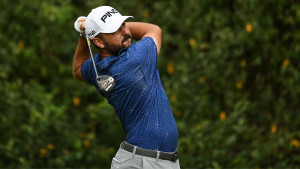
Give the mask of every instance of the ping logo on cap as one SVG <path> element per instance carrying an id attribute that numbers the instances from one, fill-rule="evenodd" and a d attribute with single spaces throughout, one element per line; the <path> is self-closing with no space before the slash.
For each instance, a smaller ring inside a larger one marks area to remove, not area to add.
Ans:
<path id="1" fill-rule="evenodd" d="M 88 36 L 91 36 L 95 34 L 96 33 L 95 30 L 92 30 L 92 32 L 88 33 Z"/>
<path id="2" fill-rule="evenodd" d="M 105 24 L 105 20 L 109 17 L 110 17 L 114 14 L 119 13 L 116 9 L 112 8 L 111 11 L 107 11 L 101 18 L 101 19 Z"/>

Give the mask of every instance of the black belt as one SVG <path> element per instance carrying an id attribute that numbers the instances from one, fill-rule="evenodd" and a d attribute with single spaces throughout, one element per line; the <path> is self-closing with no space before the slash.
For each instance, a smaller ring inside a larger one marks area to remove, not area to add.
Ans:
<path id="1" fill-rule="evenodd" d="M 144 148 L 137 147 L 136 150 L 135 154 L 136 154 L 149 157 L 156 158 L 158 153 L 154 150 L 142 149 Z M 174 153 L 160 152 L 159 153 L 159 159 L 166 160 L 168 160 L 174 162 L 178 159 L 178 154 L 177 149 Z M 134 145 L 132 145 L 124 141 L 121 145 L 121 149 L 122 148 L 127 151 L 133 153 L 134 149 Z"/>

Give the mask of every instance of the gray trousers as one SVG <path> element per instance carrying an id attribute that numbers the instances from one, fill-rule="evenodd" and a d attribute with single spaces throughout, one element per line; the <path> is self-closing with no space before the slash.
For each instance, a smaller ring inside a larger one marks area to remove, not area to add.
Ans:
<path id="1" fill-rule="evenodd" d="M 134 153 L 129 152 L 125 150 L 120 147 L 115 156 L 112 160 L 111 169 L 180 169 L 180 167 L 179 160 L 178 160 L 174 162 L 166 160 L 162 160 L 157 158 L 153 158 L 144 156 L 138 155 Z"/>

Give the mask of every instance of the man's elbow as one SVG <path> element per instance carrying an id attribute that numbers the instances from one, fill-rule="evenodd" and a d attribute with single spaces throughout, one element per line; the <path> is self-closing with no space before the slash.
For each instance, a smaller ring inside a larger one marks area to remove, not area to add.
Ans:
<path id="1" fill-rule="evenodd" d="M 78 75 L 75 70 L 74 72 L 73 70 L 73 78 L 74 78 L 78 80 Z"/>
<path id="2" fill-rule="evenodd" d="M 73 70 L 73 77 L 78 80 L 83 81 L 85 81 L 81 73 L 80 68 L 75 69 L 74 67 Z"/>
<path id="3" fill-rule="evenodd" d="M 156 29 L 155 27 L 156 33 L 160 36 L 162 36 L 162 29 L 158 26 L 156 24 Z"/>

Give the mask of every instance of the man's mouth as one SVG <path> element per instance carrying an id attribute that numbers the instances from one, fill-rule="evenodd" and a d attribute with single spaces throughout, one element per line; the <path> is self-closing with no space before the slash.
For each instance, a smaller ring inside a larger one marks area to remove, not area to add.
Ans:
<path id="1" fill-rule="evenodd" d="M 122 43 L 129 41 L 131 41 L 132 36 L 128 35 L 125 35 L 124 40 L 123 38 Z"/>

